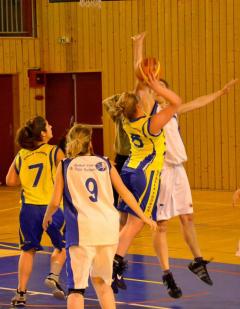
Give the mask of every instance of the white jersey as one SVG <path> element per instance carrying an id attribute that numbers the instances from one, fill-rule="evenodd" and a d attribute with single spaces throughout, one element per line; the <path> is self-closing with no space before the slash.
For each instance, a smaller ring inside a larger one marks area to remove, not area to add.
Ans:
<path id="1" fill-rule="evenodd" d="M 187 161 L 187 156 L 184 144 L 183 143 L 179 130 L 177 114 L 176 113 L 164 127 L 165 136 L 166 142 L 166 147 L 165 162 L 169 164 L 177 165 L 181 164 L 186 161 Z M 161 109 L 160 105 L 158 108 Z"/>
<path id="2" fill-rule="evenodd" d="M 113 204 L 114 203 L 112 187 L 110 176 L 110 170 L 111 166 L 109 160 L 103 157 L 97 156 L 79 156 L 73 159 L 65 159 L 63 163 L 64 189 L 64 214 L 66 222 L 66 247 L 77 245 L 88 245 L 88 246 L 117 244 L 119 239 L 119 215 Z"/>

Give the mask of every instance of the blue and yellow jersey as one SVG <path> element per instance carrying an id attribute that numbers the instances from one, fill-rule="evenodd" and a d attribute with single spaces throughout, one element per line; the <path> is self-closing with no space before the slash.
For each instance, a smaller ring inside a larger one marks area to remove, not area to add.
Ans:
<path id="1" fill-rule="evenodd" d="M 152 115 L 148 116 L 143 116 L 132 121 L 124 120 L 123 127 L 127 134 L 129 138 L 131 146 L 131 153 L 129 158 L 124 167 L 128 167 L 136 169 L 139 168 L 143 169 L 150 165 L 152 170 L 158 169 L 162 169 L 164 159 L 165 147 L 165 139 L 164 132 L 162 129 L 159 134 L 155 135 L 151 134 L 149 130 L 150 123 Z M 154 107 L 154 112 L 156 110 Z"/>
<path id="2" fill-rule="evenodd" d="M 138 202 L 139 205 L 148 217 L 156 218 L 156 208 L 159 192 L 159 188 L 161 171 L 163 166 L 165 150 L 165 140 L 164 131 L 162 130 L 157 134 L 151 134 L 149 130 L 150 122 L 152 116 L 143 116 L 132 121 L 124 120 L 123 127 L 127 134 L 128 134 L 131 146 L 131 152 L 129 157 L 122 168 L 121 175 L 123 182 L 132 193 Z M 134 212 L 122 201 L 121 201 L 118 208 L 119 210 L 128 212 L 134 214 Z M 156 105 L 155 107 L 152 114 L 156 112 Z"/>
<path id="3" fill-rule="evenodd" d="M 22 189 L 22 203 L 38 205 L 47 205 L 51 198 L 53 190 L 55 174 L 56 174 L 56 159 L 58 148 L 59 147 L 47 144 L 43 144 L 36 149 L 32 151 L 25 149 L 21 149 L 18 153 L 15 160 L 15 165 L 16 171 L 20 178 Z"/>

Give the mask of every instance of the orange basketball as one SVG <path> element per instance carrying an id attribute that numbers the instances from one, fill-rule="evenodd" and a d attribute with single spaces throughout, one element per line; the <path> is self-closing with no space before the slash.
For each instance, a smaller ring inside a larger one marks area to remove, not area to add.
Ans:
<path id="1" fill-rule="evenodd" d="M 152 57 L 147 57 L 149 58 L 144 58 L 138 66 L 138 67 L 135 72 L 138 79 L 143 82 L 148 80 L 147 75 L 148 73 L 152 72 L 157 79 L 160 79 L 160 63 L 156 58 Z"/>

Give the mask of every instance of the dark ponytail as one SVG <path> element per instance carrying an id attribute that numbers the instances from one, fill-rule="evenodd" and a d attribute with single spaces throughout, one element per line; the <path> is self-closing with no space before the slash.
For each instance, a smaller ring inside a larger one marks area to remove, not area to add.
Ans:
<path id="1" fill-rule="evenodd" d="M 42 131 L 46 131 L 46 121 L 43 117 L 39 116 L 37 116 L 32 119 L 28 121 L 27 122 L 25 126 L 19 129 L 17 133 L 16 140 L 17 144 L 22 148 L 24 148 L 30 150 L 34 150 L 39 142 L 42 141 L 42 137 L 41 133 Z"/>

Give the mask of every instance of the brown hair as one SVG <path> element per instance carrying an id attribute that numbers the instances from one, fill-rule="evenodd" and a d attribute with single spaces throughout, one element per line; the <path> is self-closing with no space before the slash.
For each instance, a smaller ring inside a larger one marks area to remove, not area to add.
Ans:
<path id="1" fill-rule="evenodd" d="M 39 116 L 36 116 L 26 122 L 25 126 L 21 127 L 18 131 L 16 137 L 16 141 L 18 145 L 22 148 L 24 148 L 30 150 L 34 150 L 37 146 L 38 142 L 42 141 L 42 134 L 41 136 L 42 131 L 46 131 L 46 121 L 43 117 Z"/>

